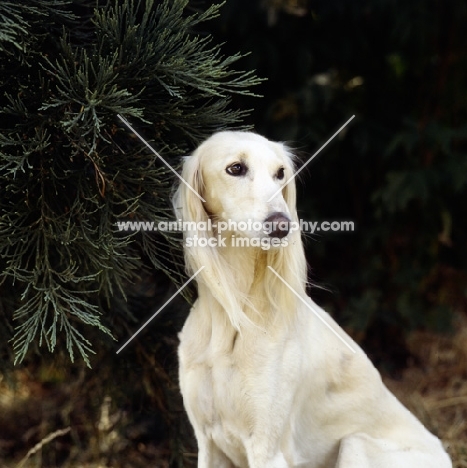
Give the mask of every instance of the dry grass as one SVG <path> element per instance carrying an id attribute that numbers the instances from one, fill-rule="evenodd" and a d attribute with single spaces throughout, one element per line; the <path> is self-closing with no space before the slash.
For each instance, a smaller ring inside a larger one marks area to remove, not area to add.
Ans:
<path id="1" fill-rule="evenodd" d="M 442 337 L 436 334 L 427 332 L 415 332 L 408 338 L 408 347 L 414 357 L 413 363 L 403 372 L 403 376 L 401 380 L 385 378 L 386 384 L 398 397 L 432 432 L 442 439 L 444 445 L 451 456 L 454 468 L 462 468 L 467 467 L 467 318 L 459 317 L 456 324 L 456 332 L 454 336 Z"/>

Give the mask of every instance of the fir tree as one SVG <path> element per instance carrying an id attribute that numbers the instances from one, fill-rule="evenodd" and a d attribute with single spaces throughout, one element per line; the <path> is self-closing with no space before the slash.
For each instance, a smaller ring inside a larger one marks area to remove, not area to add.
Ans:
<path id="1" fill-rule="evenodd" d="M 0 7 L 0 106 L 2 115 L 0 141 L 0 236 L 1 306 L 4 339 L 12 339 L 16 362 L 22 361 L 33 343 L 54 352 L 58 343 L 64 342 L 72 361 L 77 351 L 89 366 L 89 355 L 93 350 L 85 325 L 96 327 L 109 336 L 113 332 L 105 323 L 105 313 L 112 297 L 125 295 L 128 284 L 136 280 L 141 269 L 148 265 L 167 274 L 176 282 L 180 282 L 183 274 L 179 240 L 168 233 L 153 234 L 142 232 L 137 234 L 119 233 L 115 223 L 120 220 L 166 221 L 172 218 L 169 196 L 173 185 L 173 175 L 118 121 L 117 114 L 127 117 L 158 151 L 175 166 L 179 159 L 213 131 L 239 125 L 246 112 L 229 108 L 232 93 L 246 93 L 259 81 L 253 74 L 235 71 L 231 66 L 241 55 L 223 57 L 219 45 L 213 44 L 211 37 L 193 33 L 205 22 L 218 15 L 219 5 L 213 5 L 204 12 L 187 12 L 188 0 L 125 0 L 103 4 L 92 1 L 29 0 L 24 2 L 1 2 Z"/>

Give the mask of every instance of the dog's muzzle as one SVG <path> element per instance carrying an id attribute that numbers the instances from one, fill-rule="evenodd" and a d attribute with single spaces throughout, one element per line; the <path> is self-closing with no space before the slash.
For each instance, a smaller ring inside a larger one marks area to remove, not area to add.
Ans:
<path id="1" fill-rule="evenodd" d="M 269 237 L 282 239 L 282 238 L 286 237 L 290 230 L 290 224 L 291 220 L 285 213 L 279 212 L 274 212 L 265 219 L 263 223 L 264 228 L 264 232 L 268 234 Z"/>

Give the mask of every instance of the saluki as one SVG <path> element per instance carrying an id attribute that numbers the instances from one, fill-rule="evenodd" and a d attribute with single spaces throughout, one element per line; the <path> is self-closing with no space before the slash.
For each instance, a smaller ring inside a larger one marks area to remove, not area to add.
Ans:
<path id="1" fill-rule="evenodd" d="M 182 174 L 184 181 L 178 187 L 173 200 L 176 213 L 184 222 L 185 261 L 189 272 L 196 273 L 198 296 L 180 334 L 179 357 L 179 378 L 184 404 L 198 443 L 198 468 L 449 468 L 452 464 L 439 439 L 430 433 L 389 391 L 365 353 L 326 312 L 316 305 L 306 294 L 307 268 L 300 230 L 292 228 L 297 222 L 293 156 L 286 146 L 250 132 L 225 131 L 214 134 L 184 160 Z"/>

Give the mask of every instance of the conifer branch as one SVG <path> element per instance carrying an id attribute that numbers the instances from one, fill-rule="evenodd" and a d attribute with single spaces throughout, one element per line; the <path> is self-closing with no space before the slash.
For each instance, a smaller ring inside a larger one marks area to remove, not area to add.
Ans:
<path id="1" fill-rule="evenodd" d="M 261 81 L 251 72 L 241 72 L 232 68 L 241 55 L 223 57 L 220 45 L 213 44 L 211 37 L 193 33 L 200 24 L 217 16 L 221 5 L 213 5 L 203 13 L 186 14 L 187 0 L 120 0 L 95 9 L 90 19 L 85 12 L 91 11 L 96 2 L 85 0 L 77 10 L 71 1 L 31 0 L 22 3 L 3 2 L 0 6 L 0 56 L 0 109 L 5 117 L 0 124 L 0 268 L 1 305 L 15 325 L 12 341 L 17 363 L 24 359 L 32 345 L 43 346 L 51 352 L 63 344 L 73 361 L 77 353 L 89 366 L 94 347 L 86 332 L 91 327 L 111 336 L 111 310 L 145 268 L 165 272 L 175 283 L 181 284 L 184 277 L 180 238 L 170 233 L 123 233 L 116 230 L 116 221 L 123 220 L 167 221 L 173 218 L 169 200 L 173 184 L 172 175 L 155 161 L 152 155 L 117 122 L 116 113 L 134 119 L 145 136 L 176 167 L 179 157 L 214 131 L 239 126 L 247 112 L 230 108 L 232 93 L 251 94 L 250 89 Z"/>

